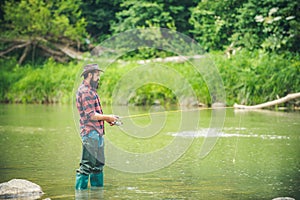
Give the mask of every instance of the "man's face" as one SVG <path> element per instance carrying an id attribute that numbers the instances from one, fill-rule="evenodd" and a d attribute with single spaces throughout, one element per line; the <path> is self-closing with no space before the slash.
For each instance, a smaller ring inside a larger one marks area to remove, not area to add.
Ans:
<path id="1" fill-rule="evenodd" d="M 99 71 L 95 71 L 97 72 L 92 73 L 92 77 L 90 83 L 92 88 L 97 89 L 99 84 L 100 76 L 100 75 Z"/>

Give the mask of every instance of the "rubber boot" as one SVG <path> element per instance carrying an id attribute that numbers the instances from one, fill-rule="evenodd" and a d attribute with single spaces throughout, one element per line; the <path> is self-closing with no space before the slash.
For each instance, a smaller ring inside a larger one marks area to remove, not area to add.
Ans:
<path id="1" fill-rule="evenodd" d="M 78 190 L 86 190 L 88 186 L 88 181 L 89 177 L 90 176 L 79 173 L 77 173 L 76 176 L 76 180 L 75 189 Z"/>
<path id="2" fill-rule="evenodd" d="M 101 187 L 91 187 L 91 190 L 89 190 L 89 200 L 103 200 L 104 198 L 104 189 Z M 83 199 L 86 200 L 88 199 Z"/>
<path id="3" fill-rule="evenodd" d="M 103 185 L 103 172 L 101 172 L 96 174 L 92 173 L 90 176 L 90 181 L 91 187 L 103 187 L 104 183 Z"/>
<path id="4" fill-rule="evenodd" d="M 75 200 L 86 200 L 90 199 L 89 196 L 89 190 L 75 190 Z"/>

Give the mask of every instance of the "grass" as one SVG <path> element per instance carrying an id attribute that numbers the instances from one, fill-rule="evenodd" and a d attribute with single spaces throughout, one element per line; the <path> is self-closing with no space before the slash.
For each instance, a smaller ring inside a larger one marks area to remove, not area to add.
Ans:
<path id="1" fill-rule="evenodd" d="M 151 105 L 159 103 L 166 105 L 177 104 L 180 102 L 184 102 L 192 104 L 195 100 L 207 105 L 211 105 L 211 97 L 207 85 L 202 76 L 194 67 L 190 62 L 180 63 L 155 63 L 139 64 L 133 58 L 131 61 L 115 62 L 108 66 L 101 78 L 99 93 L 101 97 L 101 101 L 106 104 L 115 104 Z M 280 55 L 273 53 L 266 53 L 258 50 L 253 52 L 242 50 L 228 60 L 222 52 L 214 52 L 210 54 L 211 58 L 218 70 L 223 82 L 226 95 L 226 102 L 229 106 L 237 103 L 251 105 L 260 103 L 282 97 L 290 93 L 299 92 L 300 84 L 300 56 L 288 53 Z M 41 66 L 30 66 L 32 65 L 19 66 L 14 59 L 7 60 L 1 59 L 0 101 L 12 103 L 57 103 L 70 104 L 74 96 L 74 91 L 81 80 L 78 75 L 84 63 L 78 62 L 72 62 L 65 64 L 57 63 L 51 59 Z"/>

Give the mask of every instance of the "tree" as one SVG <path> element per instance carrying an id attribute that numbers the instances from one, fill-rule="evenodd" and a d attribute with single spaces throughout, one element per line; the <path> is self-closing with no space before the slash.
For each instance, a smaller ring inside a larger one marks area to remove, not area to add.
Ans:
<path id="1" fill-rule="evenodd" d="M 213 0 L 208 1 L 202 1 L 198 3 L 198 5 L 191 10 L 191 16 L 189 20 L 190 24 L 194 27 L 190 31 L 195 39 L 207 50 L 219 50 L 230 43 L 230 38 L 234 32 L 234 25 L 237 21 L 236 17 L 237 9 L 243 5 L 246 0 L 231 0 L 225 1 Z"/>
<path id="2" fill-rule="evenodd" d="M 122 32 L 134 29 L 142 29 L 150 27 L 151 28 L 156 28 L 162 27 L 175 30 L 175 23 L 169 12 L 164 10 L 164 4 L 159 2 L 155 2 L 147 0 L 138 3 L 134 0 L 122 0 L 124 1 L 120 4 L 121 10 L 120 12 L 116 13 L 117 20 L 112 23 L 111 28 L 113 33 L 122 33 Z M 129 41 L 124 40 L 120 42 L 126 46 L 139 47 L 138 54 L 142 58 L 148 58 L 152 57 L 161 56 L 158 50 L 154 48 L 142 47 L 146 43 L 150 46 L 161 46 L 161 42 L 160 38 L 162 33 L 156 31 L 152 32 L 149 29 L 144 31 L 135 30 L 140 34 L 135 34 L 139 37 Z M 137 52 L 128 53 L 129 57 L 136 54 Z"/>
<path id="3" fill-rule="evenodd" d="M 23 0 L 19 1 L 5 1 L 3 8 L 4 14 L 1 30 L 1 49 L 0 56 L 4 57 L 4 56 L 13 54 L 15 55 L 19 55 L 19 63 L 21 64 L 27 57 L 31 53 L 33 62 L 37 56 L 48 57 L 52 57 L 59 61 L 63 62 L 71 58 L 80 58 L 81 54 L 79 51 L 81 49 L 87 34 L 85 29 L 86 23 L 85 19 L 81 17 L 80 4 L 81 6 L 81 0 L 55 0 L 51 1 L 39 0 Z"/>
<path id="4" fill-rule="evenodd" d="M 235 35 L 232 36 L 232 40 L 236 42 L 236 43 L 249 49 L 257 48 L 261 48 L 268 51 L 278 51 L 283 50 L 299 52 L 300 34 L 300 10 L 299 12 L 300 6 L 299 1 L 289 0 L 267 0 L 263 1 L 255 0 L 249 0 L 239 8 L 236 18 L 238 19 L 235 25 Z"/>
<path id="5" fill-rule="evenodd" d="M 113 33 L 117 33 L 136 28 L 151 27 L 166 27 L 174 30 L 175 24 L 174 26 L 174 21 L 168 12 L 164 11 L 163 4 L 155 2 L 143 1 L 138 3 L 134 0 L 125 0 L 121 5 L 122 10 L 116 14 L 117 20 L 112 26 Z"/>
<path id="6" fill-rule="evenodd" d="M 86 0 L 82 2 L 81 7 L 82 11 L 82 15 L 86 20 L 87 24 L 86 28 L 87 32 L 91 35 L 91 39 L 95 41 L 102 41 L 110 37 L 112 33 L 111 30 L 111 26 L 112 22 L 116 21 L 116 18 L 115 13 L 119 12 L 120 10 L 120 4 L 121 0 Z"/>
<path id="7" fill-rule="evenodd" d="M 197 6 L 199 0 L 179 0 L 181 1 L 175 0 L 167 0 L 169 1 L 163 0 L 157 0 L 158 3 L 162 3 L 163 5 L 163 9 L 167 12 L 168 12 L 174 21 L 176 31 L 190 36 L 192 34 L 188 31 L 193 28 L 192 27 L 192 26 L 188 21 L 191 16 L 191 9 Z"/>
<path id="8" fill-rule="evenodd" d="M 191 17 L 189 21 L 193 27 L 190 31 L 195 39 L 207 49 L 219 50 L 229 45 L 243 47 L 251 50 L 260 48 L 269 51 L 299 51 L 300 37 L 300 13 L 300 6 L 299 1 L 289 0 L 229 0 L 225 1 L 213 0 L 207 1 L 200 1 L 196 7 L 192 9 Z"/>

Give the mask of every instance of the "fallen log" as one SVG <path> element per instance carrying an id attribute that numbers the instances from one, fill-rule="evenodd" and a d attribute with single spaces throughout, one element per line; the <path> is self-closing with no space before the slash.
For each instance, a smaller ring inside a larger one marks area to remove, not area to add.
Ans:
<path id="1" fill-rule="evenodd" d="M 200 59 L 206 57 L 203 55 L 195 55 L 193 56 L 174 56 L 163 58 L 159 58 L 144 60 L 138 60 L 137 63 L 139 64 L 143 64 L 153 62 L 175 62 L 180 63 L 185 62 L 190 59 Z"/>
<path id="2" fill-rule="evenodd" d="M 300 98 L 300 93 L 291 93 L 293 94 L 288 94 L 288 95 L 282 98 L 264 103 L 252 106 L 248 106 L 236 104 L 234 104 L 234 108 L 239 109 L 261 109 L 263 108 L 272 106 L 277 105 L 283 103 L 284 103 L 293 99 Z"/>
<path id="3" fill-rule="evenodd" d="M 76 50 L 66 45 L 56 44 L 54 44 L 55 47 L 68 56 L 74 59 L 81 60 L 83 60 L 83 56 L 82 55 L 83 53 Z"/>
<path id="4" fill-rule="evenodd" d="M 4 50 L 0 49 L 0 57 L 4 57 L 7 54 L 18 49 L 24 49 L 18 63 L 22 64 L 25 59 L 30 52 L 31 48 L 32 46 L 33 48 L 32 49 L 39 48 L 39 50 L 42 54 L 43 55 L 47 55 L 48 57 L 52 57 L 56 60 L 60 62 L 64 62 L 68 60 L 68 58 L 76 59 L 78 60 L 82 60 L 84 59 L 83 54 L 84 53 L 78 50 L 77 50 L 72 47 L 73 43 L 69 40 L 64 38 L 61 38 L 60 43 L 55 43 L 52 41 L 41 37 L 25 38 L 26 37 L 19 39 L 0 38 L 0 42 L 5 42 L 3 43 L 11 44 L 8 48 Z M 33 57 L 34 57 L 35 51 L 35 49 L 34 51 L 30 53 L 33 53 Z"/>

